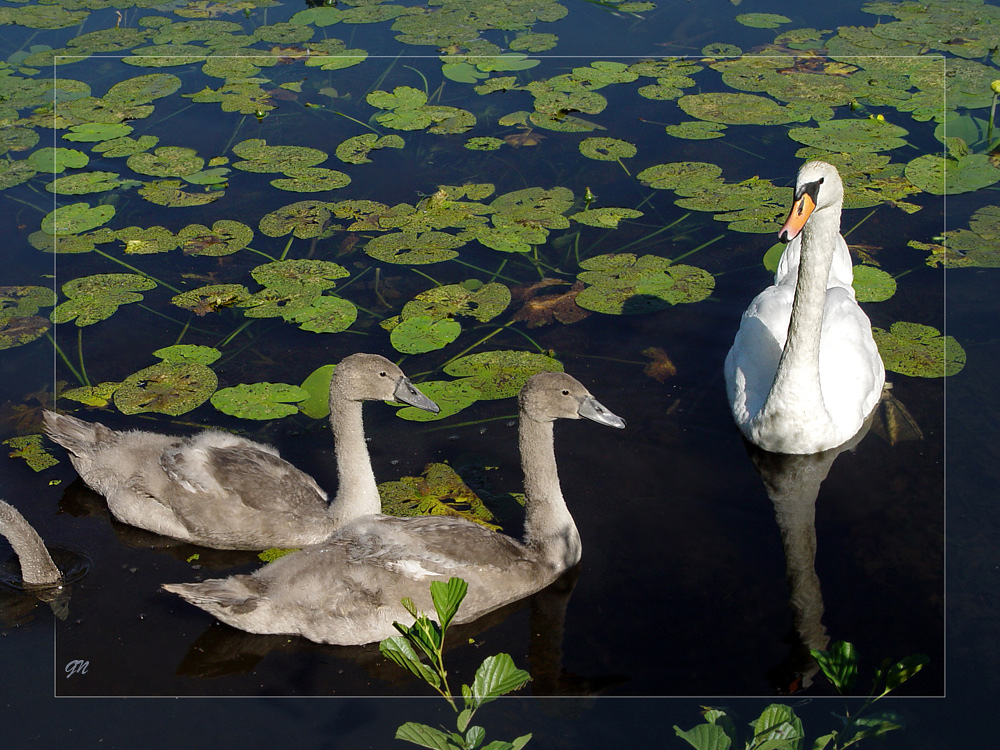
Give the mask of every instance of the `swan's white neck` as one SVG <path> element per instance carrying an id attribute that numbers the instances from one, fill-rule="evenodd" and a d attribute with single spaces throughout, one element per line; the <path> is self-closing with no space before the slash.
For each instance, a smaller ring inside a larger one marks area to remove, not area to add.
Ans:
<path id="1" fill-rule="evenodd" d="M 581 551 L 581 542 L 577 528 L 567 507 L 560 488 L 554 450 L 553 422 L 540 422 L 522 416 L 519 423 L 519 445 L 523 468 L 526 505 L 526 514 L 524 543 L 538 555 L 538 561 L 554 567 L 557 574 L 579 562 Z"/>
<path id="2" fill-rule="evenodd" d="M 334 438 L 338 476 L 338 491 L 329 507 L 329 513 L 337 528 L 356 518 L 381 513 L 381 503 L 364 434 L 362 407 L 362 402 L 332 395 L 330 401 L 330 422 Z"/>
<path id="3" fill-rule="evenodd" d="M 839 233 L 841 206 L 839 202 L 815 211 L 802 230 L 799 268 L 786 341 L 767 400 L 755 420 L 760 428 L 778 422 L 783 425 L 779 433 L 790 444 L 801 444 L 812 436 L 835 429 L 834 422 L 824 403 L 820 378 L 820 348 L 824 317 L 827 287 L 833 255 Z M 782 446 L 767 446 L 768 450 L 782 452 Z"/>

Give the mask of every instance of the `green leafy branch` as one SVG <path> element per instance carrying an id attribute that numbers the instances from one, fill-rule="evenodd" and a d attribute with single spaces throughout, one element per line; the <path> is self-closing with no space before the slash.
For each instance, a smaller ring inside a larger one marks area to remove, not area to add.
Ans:
<path id="1" fill-rule="evenodd" d="M 854 715 L 848 710 L 840 718 L 843 727 L 816 738 L 811 745 L 811 750 L 842 750 L 867 738 L 881 737 L 891 731 L 905 727 L 900 714 L 887 710 L 868 713 L 872 705 L 915 675 L 930 661 L 927 656 L 918 654 L 907 657 L 894 663 L 887 658 L 877 670 L 869 696 Z M 781 704 L 771 704 L 765 708 L 759 718 L 749 724 L 753 732 L 745 741 L 745 750 L 800 750 L 804 747 L 805 735 L 802 723 L 791 707 Z M 738 737 L 735 723 L 725 711 L 712 708 L 702 713 L 706 722 L 686 731 L 674 726 L 675 732 L 697 750 L 727 750 L 737 742 Z M 858 657 L 852 644 L 838 640 L 828 651 L 811 650 L 811 654 L 826 677 L 840 694 L 846 694 L 854 685 L 858 672 Z"/>
<path id="2" fill-rule="evenodd" d="M 486 732 L 482 726 L 470 725 L 474 715 L 479 708 L 501 696 L 517 690 L 531 679 L 528 673 L 516 667 L 508 653 L 487 657 L 476 671 L 472 685 L 461 685 L 462 709 L 456 702 L 449 686 L 443 660 L 443 653 L 446 632 L 467 592 L 468 584 L 460 578 L 452 578 L 446 583 L 435 581 L 430 584 L 430 592 L 438 621 L 418 612 L 413 601 L 407 597 L 402 599 L 403 606 L 416 621 L 410 627 L 394 621 L 394 626 L 403 635 L 387 638 L 380 643 L 381 653 L 427 683 L 446 699 L 457 715 L 456 722 L 457 732 L 449 732 L 414 722 L 406 722 L 397 729 L 396 738 L 433 750 L 521 750 L 531 738 L 531 734 L 526 734 L 510 742 L 495 740 L 483 746 Z M 429 664 L 422 662 L 425 656 Z"/>

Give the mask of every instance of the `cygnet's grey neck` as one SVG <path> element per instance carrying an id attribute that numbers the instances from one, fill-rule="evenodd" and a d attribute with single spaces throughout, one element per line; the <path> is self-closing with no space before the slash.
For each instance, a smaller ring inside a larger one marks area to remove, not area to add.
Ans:
<path id="1" fill-rule="evenodd" d="M 581 553 L 581 542 L 577 528 L 567 507 L 560 488 L 554 450 L 553 422 L 539 422 L 522 415 L 519 425 L 519 445 L 523 467 L 526 504 L 524 544 L 539 555 L 539 561 L 551 564 L 562 570 L 572 566 L 579 561 Z"/>
<path id="2" fill-rule="evenodd" d="M 61 582 L 62 576 L 39 535 L 17 510 L 5 502 L 0 500 L 0 533 L 7 538 L 19 559 L 23 582 L 28 585 L 37 586 L 46 586 L 57 585 Z"/>
<path id="3" fill-rule="evenodd" d="M 329 508 L 330 516 L 338 528 L 352 519 L 381 512 L 381 505 L 376 482 L 365 438 L 363 423 L 362 402 L 340 397 L 331 397 L 330 402 L 331 413 L 330 420 L 335 442 L 335 448 L 338 473 L 338 491 Z"/>

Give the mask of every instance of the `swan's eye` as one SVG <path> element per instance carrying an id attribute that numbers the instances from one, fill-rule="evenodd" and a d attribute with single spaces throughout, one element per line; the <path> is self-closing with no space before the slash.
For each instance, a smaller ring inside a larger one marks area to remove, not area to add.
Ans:
<path id="1" fill-rule="evenodd" d="M 568 389 L 564 389 L 561 391 L 562 395 L 566 396 L 570 395 L 570 393 Z"/>
<path id="2" fill-rule="evenodd" d="M 386 371 L 381 371 L 379 374 L 380 377 L 388 377 L 388 375 Z"/>

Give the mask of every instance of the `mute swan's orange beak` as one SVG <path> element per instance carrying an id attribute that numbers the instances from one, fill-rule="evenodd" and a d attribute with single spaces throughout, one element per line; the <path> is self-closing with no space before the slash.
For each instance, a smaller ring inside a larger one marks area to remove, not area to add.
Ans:
<path id="1" fill-rule="evenodd" d="M 788 242 L 795 238 L 801 231 L 807 220 L 814 210 L 816 206 L 814 199 L 809 192 L 803 192 L 801 196 L 794 202 L 788 217 L 786 221 L 779 231 L 778 237 L 780 242 Z"/>

